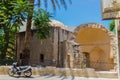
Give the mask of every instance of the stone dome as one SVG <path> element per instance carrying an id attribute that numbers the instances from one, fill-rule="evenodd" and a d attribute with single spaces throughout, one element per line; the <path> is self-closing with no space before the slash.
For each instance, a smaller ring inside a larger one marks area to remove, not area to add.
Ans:
<path id="1" fill-rule="evenodd" d="M 52 27 L 59 27 L 66 30 L 68 29 L 67 26 L 66 26 L 62 23 L 56 20 L 51 20 L 50 24 L 51 24 Z"/>
<path id="2" fill-rule="evenodd" d="M 48 23 L 50 23 L 51 27 L 60 27 L 62 29 L 68 30 L 68 27 L 66 26 L 62 23 L 56 20 L 52 20 Z M 19 32 L 23 32 L 26 31 L 26 22 L 23 22 L 23 26 L 21 26 Z M 36 29 L 36 27 L 32 24 L 31 28 L 32 30 Z"/>

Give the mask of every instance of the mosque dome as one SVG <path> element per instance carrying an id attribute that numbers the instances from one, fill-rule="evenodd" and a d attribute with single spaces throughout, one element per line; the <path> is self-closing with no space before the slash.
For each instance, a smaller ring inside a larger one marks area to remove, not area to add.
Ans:
<path id="1" fill-rule="evenodd" d="M 52 20 L 48 23 L 50 23 L 51 27 L 60 27 L 61 29 L 68 30 L 68 27 L 66 26 L 62 23 L 56 20 Z M 26 22 L 23 22 L 23 26 L 20 27 L 20 31 L 18 32 L 24 32 L 26 29 Z M 32 24 L 31 28 L 32 30 L 36 29 L 36 27 Z"/>
<path id="2" fill-rule="evenodd" d="M 62 23 L 56 20 L 51 20 L 50 25 L 53 27 L 59 27 L 66 30 L 68 29 L 67 26 L 66 26 Z"/>

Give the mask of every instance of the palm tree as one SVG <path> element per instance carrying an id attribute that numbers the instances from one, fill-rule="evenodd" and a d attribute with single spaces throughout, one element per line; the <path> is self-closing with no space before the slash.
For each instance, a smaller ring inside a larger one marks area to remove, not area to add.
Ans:
<path id="1" fill-rule="evenodd" d="M 49 26 L 50 26 L 50 22 L 49 24 L 50 20 L 51 14 L 50 16 L 49 12 L 47 12 L 43 9 L 40 8 L 34 12 L 33 15 L 33 24 L 36 28 L 36 34 L 35 32 L 36 37 L 42 40 L 43 40 L 50 36 L 49 33 L 50 35 L 50 30 L 51 30 Z"/>
<path id="2" fill-rule="evenodd" d="M 27 24 L 26 28 L 25 37 L 24 44 L 24 48 L 23 53 L 27 54 L 26 55 L 25 60 L 27 65 L 29 62 L 30 51 L 29 48 L 30 37 L 31 31 L 31 25 L 33 12 L 29 13 L 28 14 L 27 23 L 25 24 Z M 50 0 L 51 2 L 54 10 L 56 10 L 56 7 L 60 8 L 62 5 L 66 10 L 67 6 L 65 0 Z M 31 2 L 30 9 L 32 12 L 34 8 L 34 6 L 35 0 L 29 0 L 30 4 Z M 44 4 L 47 9 L 48 3 L 49 0 L 44 0 Z M 36 0 L 38 1 L 38 5 L 41 5 L 41 1 L 43 0 Z M 71 3 L 71 0 L 68 1 Z"/>
<path id="3" fill-rule="evenodd" d="M 1 5 L 0 10 L 0 31 L 1 29 L 0 35 L 1 39 L 0 37 L 0 43 L 1 41 L 0 46 L 0 59 L 6 59 L 6 57 L 8 58 L 7 56 L 12 53 L 13 54 L 15 53 L 12 51 L 16 50 L 13 48 L 14 44 L 15 33 L 17 32 L 19 28 L 22 24 L 22 20 L 23 21 L 27 18 L 25 17 L 24 17 L 26 13 L 28 6 L 25 4 L 28 3 L 26 0 L 23 1 L 19 0 L 1 0 L 0 3 L 0 7 Z"/>

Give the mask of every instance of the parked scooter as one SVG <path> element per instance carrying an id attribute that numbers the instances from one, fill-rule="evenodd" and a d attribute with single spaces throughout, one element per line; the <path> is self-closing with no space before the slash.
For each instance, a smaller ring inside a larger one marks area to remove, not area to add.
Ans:
<path id="1" fill-rule="evenodd" d="M 10 67 L 8 72 L 9 76 L 14 76 L 16 74 L 20 76 L 22 74 L 26 77 L 30 77 L 32 75 L 32 71 L 31 66 L 17 66 L 17 62 L 14 62 L 11 68 Z"/>

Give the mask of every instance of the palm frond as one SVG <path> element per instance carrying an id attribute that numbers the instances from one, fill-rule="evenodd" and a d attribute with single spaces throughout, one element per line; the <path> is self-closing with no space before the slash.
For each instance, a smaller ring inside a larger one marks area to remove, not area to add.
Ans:
<path id="1" fill-rule="evenodd" d="M 57 11 L 56 10 L 57 6 L 60 10 L 61 7 L 65 7 L 63 8 L 67 9 L 67 4 L 65 0 L 43 0 L 44 2 L 44 4 L 42 4 L 42 0 L 37 0 L 37 4 L 40 8 L 40 5 L 44 5 L 47 10 L 48 6 L 49 5 L 51 5 L 47 3 L 50 1 L 53 8 L 53 10 Z M 72 4 L 72 0 L 69 0 L 69 3 Z M 35 3 L 35 5 L 36 5 L 36 4 Z"/>
<path id="2" fill-rule="evenodd" d="M 49 22 L 50 22 L 49 18 L 51 17 L 49 13 L 42 9 L 38 9 L 38 10 L 34 12 L 34 18 L 33 16 L 34 24 L 35 28 L 36 26 L 36 36 L 41 39 L 46 39 L 49 35 L 50 27 L 48 26 L 50 26 Z"/>
<path id="3" fill-rule="evenodd" d="M 47 9 L 48 4 L 48 0 L 44 0 L 45 8 Z"/>
<path id="4" fill-rule="evenodd" d="M 59 0 L 55 0 L 56 4 L 60 10 L 60 5 L 58 1 Z"/>
<path id="5" fill-rule="evenodd" d="M 38 5 L 40 8 L 41 2 L 41 0 L 38 0 Z"/>
<path id="6" fill-rule="evenodd" d="M 72 4 L 72 0 L 69 0 L 69 3 Z"/>
<path id="7" fill-rule="evenodd" d="M 65 0 L 61 0 L 60 3 L 61 1 L 61 5 L 63 5 L 66 10 L 67 8 L 67 6 Z"/>
<path id="8" fill-rule="evenodd" d="M 56 10 L 56 7 L 55 0 L 51 0 L 52 5 L 54 10 Z"/>

